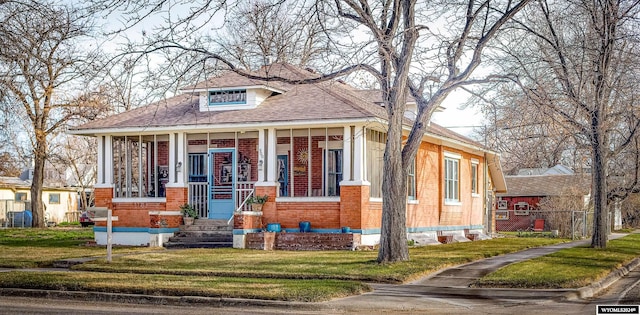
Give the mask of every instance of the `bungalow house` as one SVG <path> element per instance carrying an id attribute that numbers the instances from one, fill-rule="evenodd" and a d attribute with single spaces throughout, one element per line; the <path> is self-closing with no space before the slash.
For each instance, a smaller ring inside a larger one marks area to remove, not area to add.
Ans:
<path id="1" fill-rule="evenodd" d="M 302 85 L 292 85 L 274 81 L 249 79 L 232 72 L 226 72 L 221 75 L 182 89 L 182 94 L 154 103 L 71 129 L 72 134 L 98 137 L 98 173 L 95 189 L 95 205 L 111 208 L 118 219 L 114 224 L 113 243 L 159 246 L 180 229 L 182 220 L 179 206 L 187 203 L 196 208 L 201 218 L 233 224 L 233 247 L 245 247 L 247 235 L 258 232 L 270 223 L 278 223 L 284 232 L 298 232 L 301 222 L 307 222 L 311 232 L 338 233 L 345 227 L 365 246 L 379 242 L 382 207 L 382 165 L 386 135 L 387 115 L 380 103 L 380 91 L 358 90 L 338 80 Z M 491 209 L 490 196 L 494 191 L 504 192 L 506 188 L 497 153 L 488 150 L 480 144 L 435 124 L 430 124 L 410 173 L 407 200 L 407 230 L 411 239 L 426 236 L 436 239 L 436 233 L 462 233 L 466 230 L 482 232 Z M 274 75 L 296 79 L 318 76 L 311 71 L 283 64 L 275 64 L 261 68 L 256 74 L 266 76 Z M 247 211 L 246 200 L 252 196 L 269 196 L 261 211 Z M 104 225 L 100 221 L 94 229 L 98 244 L 106 241 Z M 415 102 L 409 104 L 415 113 Z"/>
<path id="2" fill-rule="evenodd" d="M 495 218 L 496 231 L 500 232 L 507 231 L 523 231 L 532 229 L 535 219 L 562 221 L 562 216 L 566 222 L 571 216 L 571 211 L 582 211 L 586 209 L 590 199 L 590 176 L 570 173 L 557 173 L 557 165 L 548 172 L 531 175 L 504 176 L 510 191 L 496 194 L 498 199 L 496 203 Z M 550 227 L 547 221 L 544 229 L 559 229 L 559 226 Z M 550 217 L 550 212 L 555 212 L 556 219 Z M 546 203 L 546 209 L 541 209 L 541 203 Z M 558 225 L 562 222 L 552 222 L 553 225 Z"/>
<path id="3" fill-rule="evenodd" d="M 30 193 L 31 182 L 23 180 L 17 177 L 0 177 L 0 227 L 21 227 L 30 226 L 31 216 L 23 212 L 25 211 L 31 211 L 31 191 Z M 42 199 L 44 203 L 45 211 L 45 218 L 49 224 L 56 224 L 64 222 L 77 222 L 79 217 L 78 206 L 78 191 L 74 188 L 44 186 L 42 193 Z"/>

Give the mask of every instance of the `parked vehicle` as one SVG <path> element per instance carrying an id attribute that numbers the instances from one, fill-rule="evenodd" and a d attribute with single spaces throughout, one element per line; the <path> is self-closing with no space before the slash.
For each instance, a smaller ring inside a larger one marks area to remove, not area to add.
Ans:
<path id="1" fill-rule="evenodd" d="M 89 215 L 90 214 L 86 211 L 84 211 L 80 216 L 79 220 L 82 227 L 87 227 L 91 225 L 94 225 L 95 223 L 91 218 Z"/>

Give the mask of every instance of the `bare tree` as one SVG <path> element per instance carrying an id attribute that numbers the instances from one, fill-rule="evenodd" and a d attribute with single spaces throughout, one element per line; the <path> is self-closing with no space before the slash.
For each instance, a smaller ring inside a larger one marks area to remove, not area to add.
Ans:
<path id="1" fill-rule="evenodd" d="M 90 28 L 89 20 L 79 11 L 67 6 L 54 4 L 43 0 L 27 0 L 23 1 L 3 3 L 0 12 L 0 51 L 0 88 L 8 101 L 0 104 L 3 110 L 19 117 L 25 117 L 26 126 L 24 130 L 30 141 L 34 172 L 31 190 L 34 222 L 35 227 L 45 227 L 42 192 L 45 162 L 48 158 L 49 142 L 70 118 L 84 112 L 79 110 L 78 104 L 69 101 L 68 94 L 73 94 L 74 84 L 83 72 L 80 67 L 86 65 L 86 55 L 81 54 L 80 43 Z"/>
<path id="2" fill-rule="evenodd" d="M 237 7 L 230 12 L 224 35 L 215 38 L 226 51 L 231 60 L 245 69 L 255 69 L 265 64 L 276 63 L 287 63 L 307 67 L 312 66 L 318 57 L 326 52 L 327 47 L 324 39 L 323 26 L 312 12 L 302 10 L 300 3 L 277 0 L 258 0 L 239 3 Z"/>
<path id="3" fill-rule="evenodd" d="M 488 124 L 482 130 L 477 130 L 479 137 L 485 139 L 486 145 L 501 153 L 503 167 L 510 175 L 516 175 L 522 168 L 548 168 L 560 164 L 571 168 L 578 172 L 583 170 L 589 155 L 575 131 L 558 122 L 545 110 L 519 93 L 515 94 L 499 85 L 486 86 L 484 93 L 474 93 L 479 99 L 473 98 L 476 102 L 488 104 L 482 107 Z"/>
<path id="4" fill-rule="evenodd" d="M 362 71 L 375 78 L 382 92 L 383 103 L 388 115 L 387 141 L 384 155 L 383 184 L 383 209 L 380 248 L 377 261 L 381 263 L 409 260 L 406 233 L 406 215 L 407 171 L 416 153 L 432 114 L 453 90 L 462 86 L 487 82 L 492 78 L 472 76 L 480 64 L 484 48 L 517 13 L 531 1 L 431 1 L 423 2 L 398 0 L 394 1 L 366 1 L 342 0 L 338 1 L 315 1 L 299 12 L 312 12 L 324 31 L 325 43 L 331 50 L 332 55 L 325 56 L 326 65 L 323 69 L 326 74 L 310 79 L 294 80 L 276 76 L 266 78 L 254 76 L 235 59 L 227 57 L 228 48 L 213 45 L 211 41 L 191 40 L 195 36 L 194 29 L 201 30 L 203 26 L 193 27 L 199 21 L 214 22 L 224 19 L 227 7 L 232 4 L 225 1 L 210 1 L 200 7 L 191 7 L 179 18 L 172 16 L 165 28 L 155 33 L 146 43 L 146 48 L 139 51 L 146 54 L 162 50 L 175 50 L 196 53 L 199 58 L 192 58 L 191 62 L 212 63 L 215 67 L 228 69 L 248 77 L 302 84 L 328 80 Z M 129 14 L 131 25 L 139 25 L 140 17 L 162 12 L 171 5 L 165 0 L 148 1 L 118 0 L 110 3 L 106 8 L 116 11 L 120 9 L 136 10 L 137 16 Z M 416 99 L 418 106 L 417 116 L 405 144 L 403 140 L 404 115 L 409 94 Z M 182 2 L 170 2 L 174 7 Z"/>
<path id="5" fill-rule="evenodd" d="M 574 134 L 575 148 L 587 148 L 590 154 L 586 163 L 591 167 L 592 181 L 592 192 L 595 217 L 592 247 L 605 248 L 607 243 L 608 203 L 612 196 L 608 189 L 609 170 L 615 163 L 631 157 L 631 170 L 635 167 L 636 171 L 631 173 L 637 175 L 637 158 L 633 158 L 640 120 L 637 86 L 638 82 L 638 21 L 640 6 L 638 1 L 576 1 L 561 2 L 540 1 L 528 10 L 516 29 L 504 38 L 498 66 L 517 75 L 513 89 L 504 94 L 505 102 L 520 101 L 523 96 L 558 126 L 562 126 L 568 134 Z M 615 191 L 623 193 L 637 188 L 637 179 Z"/>

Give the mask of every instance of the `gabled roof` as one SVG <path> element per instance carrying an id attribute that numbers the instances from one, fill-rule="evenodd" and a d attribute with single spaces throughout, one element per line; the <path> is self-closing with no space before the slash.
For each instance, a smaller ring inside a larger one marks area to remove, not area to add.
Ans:
<path id="1" fill-rule="evenodd" d="M 584 196 L 590 193 L 591 180 L 589 176 L 585 175 L 568 175 L 543 175 L 521 176 L 505 176 L 505 178 L 508 189 L 508 193 L 498 193 L 497 196 L 510 197 L 521 196 L 525 197 L 542 196 Z"/>
<path id="2" fill-rule="evenodd" d="M 28 181 L 24 181 L 17 177 L 4 177 L 0 176 L 0 187 L 7 188 L 29 188 L 32 184 Z"/>
<path id="3" fill-rule="evenodd" d="M 555 175 L 570 174 L 574 174 L 573 170 L 565 166 L 559 164 L 549 168 L 526 168 L 518 170 L 518 174 L 516 174 L 520 176 L 527 175 Z"/>

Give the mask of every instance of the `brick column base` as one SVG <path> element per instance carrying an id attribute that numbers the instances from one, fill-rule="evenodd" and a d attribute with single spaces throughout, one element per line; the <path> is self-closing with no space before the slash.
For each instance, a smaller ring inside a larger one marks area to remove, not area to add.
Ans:
<path id="1" fill-rule="evenodd" d="M 363 213 L 369 210 L 369 200 L 370 192 L 369 194 L 370 187 L 367 185 L 341 185 L 340 190 L 340 225 L 344 227 L 349 227 L 353 229 L 363 229 Z"/>
<path id="2" fill-rule="evenodd" d="M 188 202 L 188 187 L 166 187 L 166 210 L 179 210 L 180 206 Z"/>

